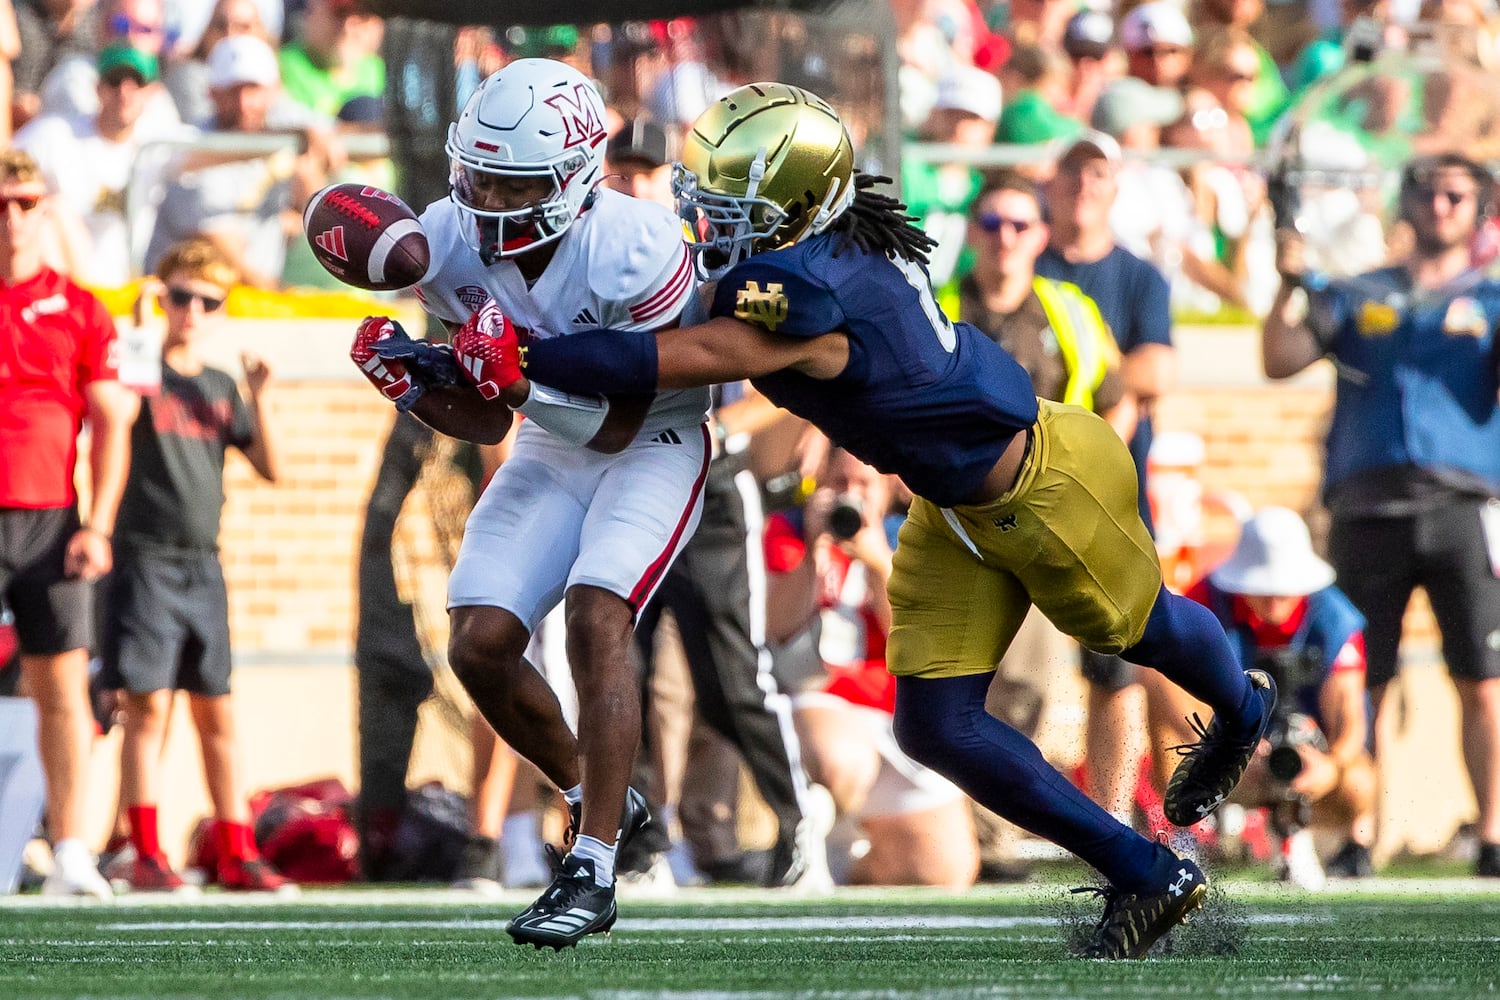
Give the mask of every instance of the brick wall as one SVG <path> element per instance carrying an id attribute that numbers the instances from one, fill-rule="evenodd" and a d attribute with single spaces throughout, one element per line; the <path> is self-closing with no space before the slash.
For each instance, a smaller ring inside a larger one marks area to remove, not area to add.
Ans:
<path id="1" fill-rule="evenodd" d="M 365 506 L 392 416 L 392 408 L 361 382 L 307 381 L 277 385 L 268 400 L 267 422 L 275 429 L 283 480 L 274 486 L 263 483 L 245 461 L 236 454 L 226 466 L 226 503 L 221 544 L 230 596 L 232 634 L 239 654 L 341 654 L 351 650 L 355 610 L 355 565 Z"/>

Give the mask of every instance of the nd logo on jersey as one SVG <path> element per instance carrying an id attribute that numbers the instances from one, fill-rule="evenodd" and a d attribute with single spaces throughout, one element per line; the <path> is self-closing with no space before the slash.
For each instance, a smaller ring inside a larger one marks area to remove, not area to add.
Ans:
<path id="1" fill-rule="evenodd" d="M 745 287 L 739 290 L 736 301 L 735 318 L 762 326 L 772 333 L 786 318 L 789 306 L 781 283 L 768 282 L 763 291 L 757 281 L 747 281 Z"/>

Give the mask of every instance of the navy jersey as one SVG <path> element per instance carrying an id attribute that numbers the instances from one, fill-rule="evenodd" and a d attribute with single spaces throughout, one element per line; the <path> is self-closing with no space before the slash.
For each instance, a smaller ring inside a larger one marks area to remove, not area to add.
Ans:
<path id="1" fill-rule="evenodd" d="M 733 268 L 718 282 L 711 314 L 732 316 L 778 334 L 810 338 L 837 331 L 849 337 L 850 355 L 846 369 L 835 379 L 823 380 L 785 369 L 752 381 L 772 401 L 819 426 L 837 444 L 880 471 L 899 475 L 912 491 L 939 506 L 950 507 L 970 500 L 1013 436 L 1031 426 L 1037 418 L 1037 404 L 1028 375 L 1011 356 L 972 325 L 950 323 L 937 306 L 925 270 L 916 264 L 865 253 L 851 244 L 833 256 L 844 237 L 829 234 L 781 250 L 758 254 Z"/>

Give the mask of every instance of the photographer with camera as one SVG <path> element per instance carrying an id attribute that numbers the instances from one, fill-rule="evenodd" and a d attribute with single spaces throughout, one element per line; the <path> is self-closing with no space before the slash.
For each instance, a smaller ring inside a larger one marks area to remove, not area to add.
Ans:
<path id="1" fill-rule="evenodd" d="M 1272 379 L 1288 378 L 1328 356 L 1339 374 L 1326 447 L 1324 501 L 1332 516 L 1328 554 L 1351 601 L 1368 620 L 1369 688 L 1377 708 L 1397 670 L 1404 612 L 1415 587 L 1425 588 L 1442 637 L 1442 656 L 1460 697 L 1464 757 L 1477 804 L 1479 849 L 1474 871 L 1481 877 L 1500 877 L 1500 648 L 1492 639 L 1500 630 L 1500 373 L 1497 363 L 1500 284 L 1474 261 L 1473 242 L 1491 212 L 1493 177 L 1486 167 L 1456 152 L 1414 159 L 1402 171 L 1398 204 L 1401 221 L 1410 229 L 1411 252 L 1400 264 L 1325 283 L 1309 273 L 1302 235 L 1284 229 L 1278 236 L 1282 289 L 1263 329 L 1264 372 Z"/>
<path id="2" fill-rule="evenodd" d="M 1306 524 L 1293 510 L 1267 506 L 1246 523 L 1232 556 L 1187 594 L 1216 613 L 1244 665 L 1269 671 L 1281 692 L 1270 726 L 1232 799 L 1248 806 L 1268 806 L 1285 841 L 1279 863 L 1281 877 L 1310 888 L 1320 885 L 1324 875 L 1313 852 L 1308 825 L 1344 826 L 1347 841 L 1326 867 L 1326 875 L 1363 877 L 1374 874 L 1369 847 L 1373 839 L 1376 773 L 1370 748 L 1370 708 L 1365 692 L 1364 618 L 1334 584 L 1334 569 L 1314 553 Z"/>
<path id="3" fill-rule="evenodd" d="M 967 798 L 954 784 L 900 751 L 893 732 L 895 681 L 886 669 L 885 648 L 892 612 L 886 589 L 901 513 L 892 513 L 892 496 L 899 483 L 838 448 L 828 454 L 817 487 L 802 507 L 768 517 L 765 544 L 767 579 L 767 635 L 776 654 L 776 671 L 784 689 L 793 690 L 794 719 L 809 777 L 831 791 L 840 819 L 829 839 L 829 863 L 837 880 L 844 884 L 971 886 L 980 863 Z"/>

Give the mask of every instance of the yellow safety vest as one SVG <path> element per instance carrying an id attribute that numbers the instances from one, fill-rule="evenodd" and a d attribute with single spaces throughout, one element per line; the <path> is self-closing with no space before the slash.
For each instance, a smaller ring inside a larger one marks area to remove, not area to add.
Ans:
<path id="1" fill-rule="evenodd" d="M 1068 378 L 1062 402 L 1093 410 L 1093 393 L 1111 366 L 1118 363 L 1119 353 L 1114 339 L 1095 302 L 1074 284 L 1037 276 L 1033 281 L 1033 288 L 1039 299 L 1064 357 Z"/>
<path id="2" fill-rule="evenodd" d="M 1095 302 L 1075 284 L 1036 276 L 1033 280 L 1033 290 L 1038 297 L 1063 356 L 1068 378 L 1061 402 L 1093 410 L 1093 395 L 1109 368 L 1119 362 L 1118 347 Z M 959 282 L 954 280 L 945 284 L 938 294 L 939 303 L 951 319 L 958 320 L 960 310 Z"/>

